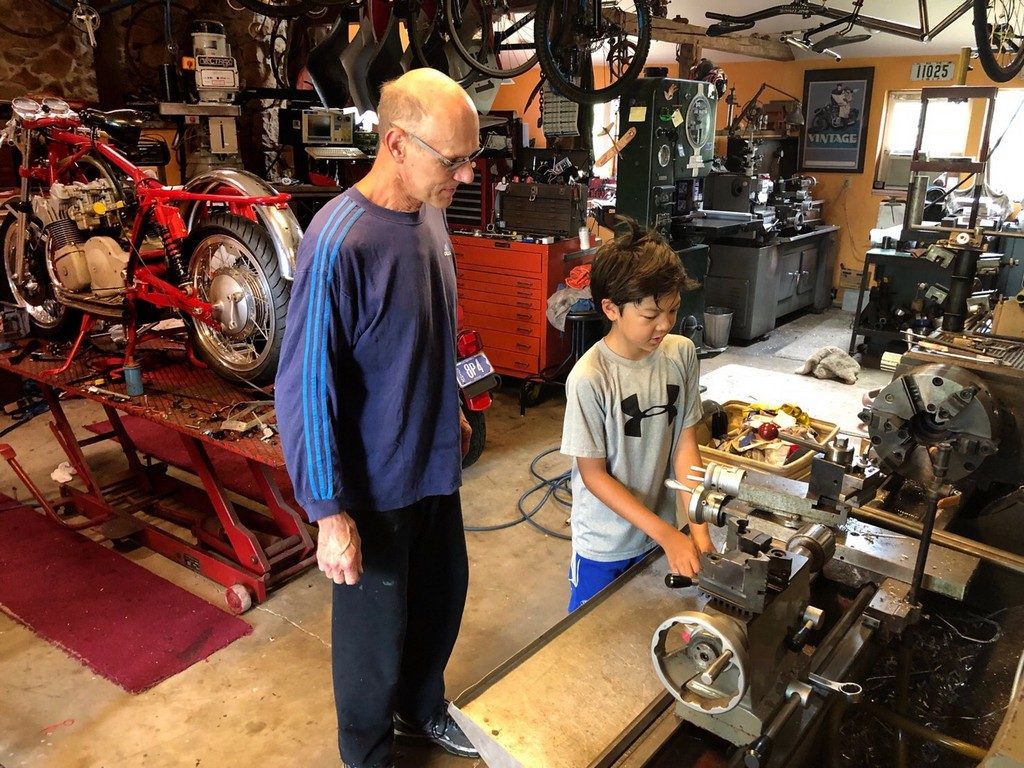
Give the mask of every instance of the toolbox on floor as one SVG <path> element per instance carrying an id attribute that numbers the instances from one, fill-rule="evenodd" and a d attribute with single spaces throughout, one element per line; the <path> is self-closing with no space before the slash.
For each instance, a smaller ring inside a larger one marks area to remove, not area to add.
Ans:
<path id="1" fill-rule="evenodd" d="M 711 432 L 707 418 L 697 425 L 697 439 L 702 460 L 705 464 L 710 461 L 750 469 L 793 479 L 803 479 L 810 475 L 812 461 L 816 454 L 810 451 L 786 464 L 779 466 L 757 460 L 750 459 L 740 454 L 736 454 L 710 447 Z M 722 407 L 728 418 L 728 433 L 741 426 L 744 418 L 744 411 L 751 403 L 737 400 L 723 402 Z M 817 442 L 824 444 L 829 442 L 838 434 L 839 428 L 836 424 L 812 418 L 810 424 L 817 434 Z"/>
<path id="2" fill-rule="evenodd" d="M 498 189 L 496 196 L 496 225 L 500 228 L 528 235 L 551 235 L 561 237 L 576 237 L 586 220 L 587 188 L 582 184 L 508 183 L 504 189 Z"/>

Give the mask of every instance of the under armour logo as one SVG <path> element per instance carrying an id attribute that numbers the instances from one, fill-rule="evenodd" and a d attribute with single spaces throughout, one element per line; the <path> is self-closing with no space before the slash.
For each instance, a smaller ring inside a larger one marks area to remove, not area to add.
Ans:
<path id="1" fill-rule="evenodd" d="M 625 434 L 629 437 L 642 437 L 642 420 L 666 414 L 670 423 L 674 420 L 677 414 L 677 408 L 675 404 L 678 398 L 680 389 L 679 385 L 669 384 L 667 388 L 667 404 L 652 406 L 644 410 L 640 410 L 638 396 L 634 394 L 624 399 L 621 403 L 622 412 L 629 417 L 625 422 Z"/>

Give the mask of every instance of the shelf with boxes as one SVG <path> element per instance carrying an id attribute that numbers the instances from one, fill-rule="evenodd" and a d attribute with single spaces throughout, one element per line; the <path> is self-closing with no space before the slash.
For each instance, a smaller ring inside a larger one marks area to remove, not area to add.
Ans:
<path id="1" fill-rule="evenodd" d="M 593 251 L 581 251 L 579 238 L 557 240 L 552 243 L 529 243 L 513 240 L 461 235 L 451 237 L 456 260 L 459 302 L 463 312 L 463 324 L 480 332 L 489 358 L 499 373 L 519 377 L 535 376 L 567 359 L 572 350 L 570 334 L 559 332 L 546 319 L 547 298 L 558 290 L 573 267 L 590 261 Z"/>

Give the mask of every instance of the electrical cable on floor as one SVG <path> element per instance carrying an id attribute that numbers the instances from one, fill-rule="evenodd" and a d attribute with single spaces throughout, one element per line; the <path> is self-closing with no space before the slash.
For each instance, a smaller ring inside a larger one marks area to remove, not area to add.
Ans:
<path id="1" fill-rule="evenodd" d="M 49 406 L 41 399 L 34 400 L 10 414 L 15 421 L 9 425 L 0 430 L 0 438 L 2 438 L 16 429 L 49 410 Z"/>
<path id="2" fill-rule="evenodd" d="M 538 463 L 548 455 L 559 452 L 559 447 L 554 447 L 540 453 L 530 463 L 530 473 L 539 481 L 522 494 L 517 501 L 517 507 L 520 517 L 506 522 L 483 526 L 464 526 L 464 530 L 471 532 L 486 532 L 506 529 L 525 522 L 544 534 L 563 540 L 571 540 L 571 536 L 548 528 L 533 519 L 550 498 L 568 510 L 571 509 L 571 490 L 570 486 L 571 470 L 554 477 L 544 477 L 536 468 Z M 543 497 L 528 512 L 524 505 L 529 498 L 544 489 Z"/>

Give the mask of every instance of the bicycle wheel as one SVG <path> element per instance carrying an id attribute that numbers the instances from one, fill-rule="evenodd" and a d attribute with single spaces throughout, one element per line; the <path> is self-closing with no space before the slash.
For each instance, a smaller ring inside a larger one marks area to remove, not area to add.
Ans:
<path id="1" fill-rule="evenodd" d="M 537 61 L 534 40 L 534 11 L 511 0 L 444 0 L 444 16 L 452 41 L 460 55 L 475 69 L 491 78 L 519 76 L 533 67 Z"/>
<path id="2" fill-rule="evenodd" d="M 445 73 L 460 85 L 466 87 L 480 78 L 480 73 L 469 65 L 451 42 L 445 25 L 442 20 L 442 5 L 436 0 L 413 0 L 406 23 L 413 61 L 409 68 L 430 67 Z"/>
<path id="3" fill-rule="evenodd" d="M 979 59 L 986 74 L 995 82 L 1006 82 L 1014 78 L 1024 66 L 1024 0 L 974 0 L 974 27 Z"/>
<path id="4" fill-rule="evenodd" d="M 593 17 L 594 4 L 581 0 L 538 0 L 534 34 L 538 58 L 544 75 L 558 93 L 579 103 L 594 104 L 608 101 L 621 95 L 641 74 L 650 48 L 651 40 L 650 9 L 646 0 L 638 0 L 634 6 L 628 1 L 614 8 L 604 10 L 600 20 Z M 582 87 L 583 69 L 599 64 L 607 73 L 607 84 L 599 86 L 600 78 L 595 78 L 594 87 Z"/>

